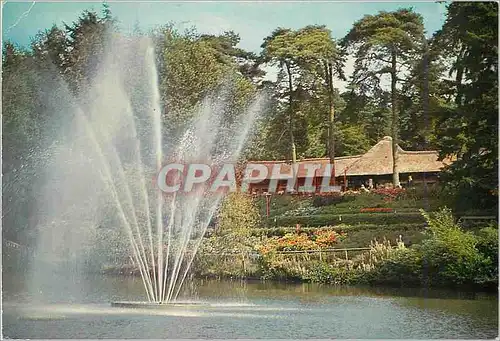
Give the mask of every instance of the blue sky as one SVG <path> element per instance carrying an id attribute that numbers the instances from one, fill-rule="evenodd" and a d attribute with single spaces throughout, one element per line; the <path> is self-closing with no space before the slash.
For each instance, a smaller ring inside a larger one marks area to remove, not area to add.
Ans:
<path id="1" fill-rule="evenodd" d="M 374 14 L 381 10 L 394 10 L 401 7 L 412 7 L 423 16 L 427 33 L 431 34 L 442 26 L 445 16 L 445 5 L 432 2 L 308 2 L 303 1 L 289 2 L 231 2 L 227 1 L 211 2 L 165 2 L 155 1 L 137 2 L 108 2 L 113 13 L 118 19 L 123 30 L 130 30 L 136 22 L 144 30 L 172 21 L 180 28 L 186 28 L 193 25 L 202 33 L 217 33 L 227 30 L 233 30 L 240 34 L 242 48 L 258 52 L 262 39 L 277 27 L 299 28 L 309 24 L 325 24 L 332 30 L 334 37 L 340 38 L 345 35 L 355 21 L 367 14 Z M 2 29 L 3 37 L 21 45 L 28 45 L 30 40 L 38 31 L 51 27 L 54 23 L 60 26 L 63 22 L 70 23 L 76 20 L 84 9 L 92 9 L 101 12 L 102 2 L 30 2 L 12 2 L 4 0 Z"/>
<path id="2" fill-rule="evenodd" d="M 200 1 L 196 2 L 134 1 L 127 2 L 108 1 L 111 10 L 124 31 L 132 30 L 136 23 L 144 31 L 172 21 L 178 28 L 183 29 L 195 26 L 199 32 L 217 34 L 231 29 L 240 35 L 240 47 L 250 51 L 259 52 L 263 38 L 270 34 L 276 27 L 297 28 L 312 24 L 323 24 L 330 28 L 335 38 L 342 38 L 349 30 L 355 22 L 367 14 L 375 14 L 382 10 L 389 11 L 404 7 L 411 7 L 423 16 L 426 30 L 429 36 L 441 27 L 445 19 L 446 5 L 433 2 L 404 2 L 346 1 L 342 2 L 282 1 L 239 1 Z M 2 27 L 3 40 L 8 39 L 20 45 L 28 45 L 37 32 L 49 28 L 54 24 L 62 27 L 62 22 L 71 23 L 86 9 L 100 12 L 102 8 L 102 1 L 90 2 L 67 1 L 61 2 L 12 2 L 3 0 Z M 273 67 L 266 67 L 266 79 L 274 80 L 277 74 L 277 69 Z M 349 57 L 343 72 L 349 75 L 353 69 L 353 59 Z M 337 80 L 337 86 L 342 92 L 348 83 Z"/>

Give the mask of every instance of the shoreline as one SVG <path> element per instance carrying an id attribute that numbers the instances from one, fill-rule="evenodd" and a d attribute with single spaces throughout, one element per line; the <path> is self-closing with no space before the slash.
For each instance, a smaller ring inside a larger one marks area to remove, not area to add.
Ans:
<path id="1" fill-rule="evenodd" d="M 288 284 L 312 284 L 321 286 L 340 287 L 351 287 L 370 288 L 393 289 L 424 290 L 451 290 L 459 292 L 487 293 L 489 294 L 496 293 L 496 297 L 500 295 L 498 283 L 489 283 L 485 285 L 414 285 L 379 283 L 351 283 L 353 284 L 343 283 L 339 284 L 335 283 L 326 283 L 316 282 L 309 280 L 303 280 L 295 278 L 285 279 L 272 278 L 268 279 L 256 276 L 238 276 L 205 275 L 201 276 L 193 276 L 193 280 L 218 281 L 231 281 L 254 282 L 265 283 Z M 135 277 L 140 278 L 139 270 L 125 270 L 113 269 L 116 271 L 104 270 L 96 273 L 107 276 L 120 277 Z"/>

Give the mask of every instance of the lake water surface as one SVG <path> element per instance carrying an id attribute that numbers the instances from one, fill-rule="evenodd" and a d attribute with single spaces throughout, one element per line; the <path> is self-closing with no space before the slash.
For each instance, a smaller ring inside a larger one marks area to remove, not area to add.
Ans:
<path id="1" fill-rule="evenodd" d="M 307 284 L 289 284 L 264 282 L 216 281 L 196 281 L 187 285 L 187 295 L 182 299 L 205 303 L 200 305 L 159 309 L 127 309 L 111 307 L 110 301 L 145 301 L 141 279 L 129 277 L 96 276 L 78 280 L 60 280 L 56 286 L 39 284 L 30 286 L 27 279 L 19 276 L 3 274 L 3 336 L 11 338 L 242 338 L 376 338 L 380 339 L 397 338 L 427 339 L 432 338 L 495 338 L 498 334 L 498 299 L 496 295 L 438 290 L 338 287 Z M 35 288 L 39 294 L 27 294 Z"/>

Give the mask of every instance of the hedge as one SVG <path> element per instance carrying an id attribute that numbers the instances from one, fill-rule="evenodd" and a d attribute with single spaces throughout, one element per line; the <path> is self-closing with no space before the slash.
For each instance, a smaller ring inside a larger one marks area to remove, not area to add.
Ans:
<path id="1" fill-rule="evenodd" d="M 399 213 L 366 213 L 344 214 L 346 215 L 336 214 L 322 215 L 318 214 L 309 216 L 281 216 L 267 219 L 267 226 L 295 226 L 297 223 L 304 227 L 329 226 L 334 226 L 342 224 L 354 225 L 361 224 L 387 225 L 405 223 L 426 223 L 423 217 L 420 213 L 412 212 L 401 212 Z"/>
<path id="2" fill-rule="evenodd" d="M 337 208 L 333 206 L 327 206 L 319 208 L 316 214 L 333 215 L 338 215 L 351 214 L 362 213 L 361 210 L 367 208 L 388 208 L 393 210 L 392 213 L 419 213 L 418 208 L 412 207 L 408 207 L 396 208 L 390 207 L 387 205 L 383 206 L 379 205 L 371 205 L 373 206 L 368 206 L 360 208 L 359 207 L 347 208 Z M 373 212 L 376 213 L 388 213 L 386 212 Z"/>

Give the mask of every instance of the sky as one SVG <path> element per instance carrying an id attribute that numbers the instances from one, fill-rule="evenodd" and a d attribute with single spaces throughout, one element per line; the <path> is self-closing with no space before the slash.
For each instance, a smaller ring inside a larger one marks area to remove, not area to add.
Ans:
<path id="1" fill-rule="evenodd" d="M 276 27 L 282 27 L 295 29 L 312 24 L 322 24 L 331 29 L 334 38 L 342 38 L 349 30 L 355 22 L 367 14 L 375 14 L 380 11 L 390 11 L 405 7 L 411 7 L 423 16 L 426 32 L 428 37 L 441 27 L 445 19 L 446 9 L 445 4 L 427 1 L 413 2 L 345 1 L 341 2 L 311 1 L 196 1 L 151 1 L 107 1 L 112 13 L 118 20 L 123 31 L 131 31 L 136 24 L 144 31 L 172 21 L 180 29 L 195 26 L 200 33 L 216 34 L 231 30 L 239 34 L 241 39 L 239 47 L 258 53 L 264 37 L 268 36 Z M 23 46 L 28 45 L 37 32 L 50 28 L 54 23 L 61 27 L 63 22 L 69 24 L 77 20 L 78 16 L 86 9 L 102 12 L 102 1 L 90 2 L 65 1 L 53 2 L 40 2 L 36 1 L 18 2 L 2 0 L 2 38 Z M 347 69 L 352 67 L 348 64 Z"/>

